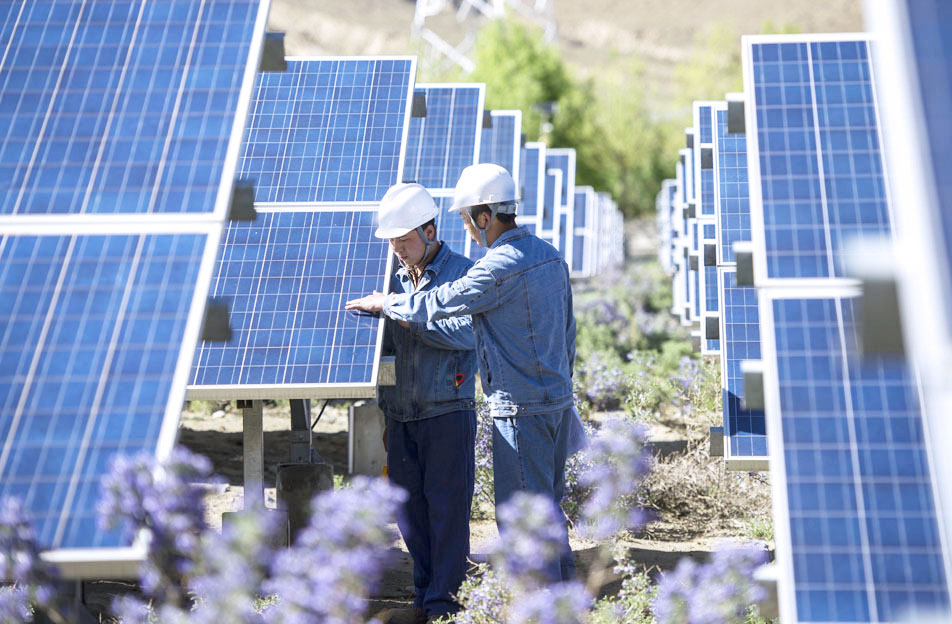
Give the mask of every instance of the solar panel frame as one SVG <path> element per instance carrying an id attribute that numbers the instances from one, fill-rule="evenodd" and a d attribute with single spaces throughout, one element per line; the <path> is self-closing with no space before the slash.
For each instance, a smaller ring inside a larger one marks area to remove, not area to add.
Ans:
<path id="1" fill-rule="evenodd" d="M 547 169 L 546 172 L 545 184 L 543 190 L 543 213 L 549 212 L 547 206 L 551 205 L 552 221 L 552 228 L 545 228 L 545 219 L 541 216 L 537 226 L 536 235 L 556 246 L 558 236 L 560 195 L 563 184 L 562 178 L 563 172 L 558 169 Z"/>
<path id="2" fill-rule="evenodd" d="M 861 290 L 854 286 L 844 286 L 832 279 L 826 288 L 816 286 L 789 286 L 784 288 L 758 288 L 758 307 L 763 331 L 761 331 L 761 350 L 764 367 L 764 398 L 767 429 L 770 432 L 767 441 L 771 468 L 771 491 L 774 512 L 776 559 L 779 567 L 778 597 L 781 617 L 785 622 L 897 621 L 896 617 L 880 619 L 876 616 L 877 609 L 890 606 L 882 603 L 901 589 L 916 597 L 910 604 L 916 605 L 924 597 L 917 594 L 913 583 L 902 585 L 894 579 L 876 585 L 875 576 L 890 576 L 890 568 L 897 575 L 910 580 L 918 576 L 916 563 L 910 560 L 925 554 L 925 544 L 915 546 L 915 540 L 906 536 L 905 529 L 897 529 L 907 545 L 904 554 L 895 554 L 896 559 L 889 559 L 890 536 L 886 533 L 876 534 L 874 530 L 883 531 L 888 520 L 871 527 L 865 514 L 879 511 L 880 509 L 870 510 L 862 496 L 886 496 L 873 490 L 885 484 L 905 493 L 916 484 L 899 475 L 910 466 L 897 464 L 897 461 L 911 463 L 916 460 L 909 458 L 901 460 L 893 458 L 884 472 L 867 463 L 875 452 L 872 432 L 879 432 L 878 435 L 900 436 L 900 429 L 890 429 L 899 425 L 885 424 L 885 430 L 880 431 L 871 416 L 869 423 L 860 420 L 867 413 L 903 411 L 891 395 L 883 399 L 882 406 L 853 405 L 853 384 L 859 388 L 857 392 L 863 392 L 864 367 L 873 365 L 850 348 L 853 345 L 844 323 L 842 303 L 837 303 L 837 318 L 832 320 L 838 327 L 838 349 L 843 357 L 834 356 L 835 364 L 860 377 L 856 381 L 844 380 L 843 387 L 850 390 L 841 411 L 852 415 L 845 429 L 832 429 L 831 436 L 847 435 L 849 452 L 855 456 L 849 469 L 856 492 L 849 501 L 842 493 L 839 500 L 844 503 L 844 511 L 826 511 L 817 502 L 801 501 L 805 509 L 828 523 L 841 522 L 849 519 L 847 514 L 852 510 L 862 525 L 859 544 L 853 551 L 849 546 L 839 548 L 831 544 L 827 551 L 823 542 L 854 539 L 848 526 L 837 530 L 835 526 L 801 532 L 797 537 L 803 547 L 794 552 L 790 510 L 791 508 L 785 453 L 789 450 L 785 447 L 786 428 L 797 427 L 798 421 L 783 414 L 776 331 L 778 331 L 773 308 L 776 301 L 851 301 L 861 297 Z M 802 617 L 800 611 L 811 608 L 810 596 L 800 596 L 802 603 L 796 594 L 795 567 L 819 580 L 811 586 L 804 578 L 804 592 L 824 592 L 829 595 L 826 609 L 846 611 L 858 605 L 849 605 L 849 596 L 843 588 L 849 585 L 851 576 L 842 567 L 851 563 L 848 556 L 858 548 L 858 555 L 864 561 L 865 591 L 852 593 L 866 594 L 865 607 L 870 613 L 857 615 L 854 613 L 835 614 L 833 617 L 807 614 Z M 818 454 L 827 453 L 817 465 L 816 481 L 830 490 L 816 492 L 819 497 L 832 493 L 840 467 L 832 453 L 843 448 L 811 442 L 809 437 L 791 445 L 801 444 L 806 449 Z M 944 585 L 932 590 L 945 593 L 947 606 L 952 587 L 949 548 L 937 526 L 934 541 L 938 543 L 939 565 L 944 565 Z M 924 439 L 921 445 L 926 470 L 933 476 L 928 488 L 933 502 L 939 499 L 928 443 Z M 822 332 L 823 328 L 813 324 L 809 326 L 810 335 L 805 338 L 809 342 L 799 348 L 808 349 L 814 358 L 824 356 L 819 350 L 822 339 L 813 332 Z M 809 557 L 826 556 L 827 567 L 834 558 L 840 562 L 835 572 L 828 570 L 825 582 L 822 578 L 823 570 Z M 908 390 L 916 395 L 921 406 L 917 374 L 908 370 Z M 903 453 L 907 445 L 901 437 L 881 450 L 889 453 Z M 906 509 L 909 501 L 905 501 L 892 512 L 905 521 L 913 518 Z M 822 362 L 818 360 L 804 365 L 808 374 L 821 375 L 817 368 Z M 831 386 L 840 387 L 834 378 L 835 372 L 825 371 L 821 376 L 831 381 Z M 819 420 L 818 406 L 800 409 Z M 941 509 L 934 508 L 938 527 L 944 524 Z M 805 475 L 812 469 L 807 457 L 802 458 Z M 857 427 L 861 422 L 864 425 L 862 446 L 857 441 L 860 438 Z M 809 431 L 800 426 L 797 436 L 810 436 Z M 829 468 L 829 475 L 821 475 L 819 465 Z M 799 379 L 799 373 L 791 368 L 790 379 Z M 796 393 L 800 402 L 811 399 Z M 876 539 L 876 549 L 871 548 L 869 540 Z M 891 607 L 894 616 L 904 610 Z M 888 511 L 889 507 L 885 501 L 881 510 Z M 871 560 L 878 557 L 875 569 Z M 820 435 L 814 427 L 812 436 Z M 916 405 L 907 409 L 917 411 Z M 928 431 L 921 432 L 927 438 Z"/>
<path id="3" fill-rule="evenodd" d="M 344 184 L 341 188 L 347 188 L 348 196 L 331 198 L 311 197 L 300 199 L 275 198 L 269 196 L 282 191 L 287 185 L 287 173 L 279 166 L 271 174 L 285 177 L 285 182 L 266 185 L 260 182 L 261 172 L 251 166 L 251 159 L 259 157 L 247 150 L 255 150 L 260 143 L 251 136 L 255 131 L 274 130 L 270 127 L 259 129 L 255 124 L 256 116 L 275 118 L 286 116 L 287 120 L 281 119 L 281 124 L 290 124 L 296 120 L 301 127 L 313 128 L 313 116 L 323 117 L 331 114 L 327 105 L 329 100 L 315 97 L 320 93 L 310 85 L 298 85 L 294 88 L 301 90 L 314 91 L 314 99 L 297 97 L 282 85 L 274 87 L 286 93 L 289 112 L 283 116 L 273 111 L 262 113 L 252 111 L 238 172 L 239 177 L 257 179 L 255 205 L 263 208 L 304 205 L 336 205 L 344 201 L 379 201 L 389 187 L 403 179 L 405 167 L 406 149 L 410 125 L 411 109 L 417 65 L 416 56 L 397 55 L 365 56 L 340 55 L 336 56 L 289 56 L 285 58 L 290 65 L 303 64 L 313 65 L 316 72 L 321 64 L 346 63 L 362 64 L 367 63 L 403 62 L 408 63 L 406 97 L 396 165 L 389 180 L 373 186 L 373 193 L 364 197 L 359 190 L 364 184 L 356 182 Z M 319 144 L 323 149 L 338 150 L 342 143 L 329 140 Z M 335 172 L 316 168 L 312 175 L 328 175 Z M 343 128 L 327 124 L 322 126 L 348 132 L 352 131 L 352 127 Z M 288 137 L 285 137 L 285 154 L 290 150 Z M 370 111 L 362 112 L 358 111 L 358 115 L 372 115 Z M 378 135 L 387 129 L 376 128 Z M 309 111 L 302 110 L 306 106 L 310 107 Z M 381 136 L 377 141 L 386 140 Z M 368 173 L 359 168 L 358 172 Z M 299 75 L 315 73 L 311 71 Z"/>
<path id="4" fill-rule="evenodd" d="M 240 381 L 232 383 L 206 383 L 196 380 L 202 373 L 200 363 L 205 351 L 204 343 L 196 350 L 195 359 L 186 396 L 189 400 L 290 399 L 373 398 L 376 392 L 385 317 L 381 315 L 375 322 L 375 332 L 371 368 L 366 380 L 357 382 L 330 380 L 305 382 L 279 381 L 260 383 L 251 383 Z M 376 215 L 378 205 L 374 203 L 346 203 L 335 205 L 272 208 L 259 210 L 259 215 L 339 213 L 352 215 L 360 213 Z M 249 350 L 256 348 L 256 334 L 265 334 L 269 328 L 255 324 L 248 335 L 243 334 L 243 328 L 233 328 L 235 335 L 232 340 L 243 340 L 242 362 L 246 358 Z M 390 275 L 394 269 L 394 257 L 388 248 L 384 255 L 384 271 L 379 274 L 379 292 L 388 293 Z M 304 282 L 314 276 L 302 275 L 295 278 L 301 296 L 322 296 L 322 292 L 305 292 Z M 334 295 L 340 292 L 340 315 L 351 314 L 344 312 L 342 307 L 345 295 L 334 286 L 332 291 Z M 217 268 L 223 275 L 215 284 L 220 285 L 233 278 L 224 275 L 228 268 Z M 314 326 L 314 330 L 340 330 L 336 325 L 332 327 Z M 259 301 L 271 298 L 264 295 L 247 295 Z M 260 311 L 256 309 L 247 316 L 264 315 L 269 311 Z M 226 292 L 212 294 L 224 298 L 232 295 Z M 339 362 L 333 359 L 328 362 L 328 370 Z M 289 361 L 282 367 L 286 372 L 292 365 Z M 297 314 L 299 309 L 287 310 L 287 314 Z M 385 244 L 374 238 L 369 244 Z M 246 371 L 252 369 L 242 364 L 238 367 Z M 281 346 L 284 350 L 293 351 L 291 347 Z M 364 262 L 360 259 L 353 258 L 354 263 Z M 227 245 L 223 245 L 221 251 L 225 253 Z M 233 351 L 236 347 L 224 347 Z M 263 281 L 265 275 L 258 277 Z"/>
<path id="5" fill-rule="evenodd" d="M 717 261 L 719 266 L 735 264 L 733 249 L 734 242 L 751 240 L 751 222 L 748 187 L 746 141 L 746 134 L 727 134 L 727 103 L 722 103 L 714 108 L 715 126 L 714 158 L 715 168 L 715 210 L 718 226 Z"/>
<path id="6" fill-rule="evenodd" d="M 479 162 L 484 163 L 495 163 L 507 169 L 515 181 L 521 181 L 520 158 L 521 154 L 522 118 L 522 110 L 501 109 L 488 111 L 492 119 L 492 128 L 483 128 L 480 147 Z M 513 133 L 511 140 L 511 151 L 509 141 L 496 139 L 502 124 L 512 123 Z M 491 139 L 492 146 L 487 146 L 487 138 Z"/>
<path id="7" fill-rule="evenodd" d="M 698 264 L 700 315 L 700 320 L 703 325 L 708 317 L 719 317 L 721 313 L 720 296 L 717 280 L 717 267 L 704 265 L 704 244 L 716 244 L 716 220 L 711 217 L 705 217 L 698 220 L 698 231 L 700 238 L 699 260 Z M 701 355 L 720 355 L 722 343 L 721 339 L 701 339 Z"/>
<path id="8" fill-rule="evenodd" d="M 423 144 L 426 139 L 427 126 L 426 121 L 432 117 L 431 112 L 430 92 L 435 90 L 452 91 L 455 104 L 456 92 L 477 90 L 477 101 L 474 118 L 467 120 L 473 123 L 474 140 L 472 158 L 468 157 L 468 150 L 459 154 L 460 163 L 476 164 L 480 162 L 483 114 L 485 99 L 485 83 L 417 83 L 413 91 L 427 91 L 428 112 L 427 117 L 422 118 L 423 129 L 421 130 L 419 151 L 421 159 L 424 151 Z M 419 174 L 419 165 L 413 165 L 405 161 L 400 180 L 418 182 L 430 190 L 454 190 L 460 173 L 448 170 L 454 160 L 450 154 L 454 147 L 451 143 L 451 137 L 446 137 L 445 153 L 442 159 L 444 168 L 441 177 L 444 184 L 431 184 L 429 180 L 419 180 L 420 175 L 412 176 L 413 172 Z M 411 158 L 410 151 L 413 139 L 412 134 L 414 121 L 411 117 L 408 133 L 405 137 L 403 154 L 406 160 Z M 467 136 L 468 128 L 461 129 L 462 136 Z M 452 125 L 448 128 L 452 133 Z"/>
<path id="9" fill-rule="evenodd" d="M 952 272 L 948 259 L 952 248 L 942 218 L 948 214 L 947 180 L 941 179 L 945 164 L 938 155 L 950 147 L 947 121 L 935 120 L 937 112 L 943 110 L 949 97 L 948 66 L 948 9 L 935 3 L 887 0 L 864 2 L 865 16 L 875 39 L 872 48 L 879 100 L 882 108 L 881 131 L 889 148 L 885 153 L 888 177 L 893 183 L 891 200 L 895 206 L 896 272 L 903 330 L 909 356 L 920 365 L 935 464 L 940 485 L 940 502 L 947 519 L 952 513 L 952 454 L 947 452 L 945 441 L 952 439 L 952 423 L 948 417 L 952 409 Z M 952 544 L 952 522 L 945 521 L 945 544 Z M 927 19 L 917 19 L 910 9 L 922 10 Z M 930 54 L 917 47 L 917 40 Z"/>
<path id="10" fill-rule="evenodd" d="M 759 129 L 757 101 L 757 88 L 754 73 L 754 46 L 766 44 L 805 45 L 808 56 L 807 64 L 813 76 L 811 45 L 854 42 L 869 46 L 869 35 L 865 33 L 829 33 L 804 35 L 746 35 L 742 37 L 744 82 L 746 95 L 745 116 L 749 189 L 752 235 L 755 250 L 754 257 L 754 276 L 757 287 L 786 284 L 795 284 L 801 286 L 828 286 L 831 278 L 840 286 L 851 286 L 857 284 L 856 280 L 842 275 L 807 277 L 770 277 L 768 273 L 768 261 L 764 207 L 762 162 L 764 158 L 759 147 Z M 819 157 L 821 161 L 817 175 L 822 210 L 821 225 L 827 238 L 825 245 L 827 262 L 830 266 L 837 267 L 843 264 L 838 255 L 834 254 L 830 240 L 831 211 L 824 183 L 831 183 L 823 173 L 822 161 L 825 154 L 820 148 L 820 136 L 819 121 L 811 125 L 814 129 L 812 147 L 807 146 L 805 153 L 814 158 Z M 811 90 L 810 99 L 813 105 L 812 120 L 818 120 L 816 100 L 813 96 L 817 83 L 814 78 L 809 78 L 807 83 L 797 83 Z M 871 95 L 877 123 L 881 119 L 874 91 Z M 884 208 L 887 213 L 892 212 L 886 201 Z M 881 150 L 883 144 L 880 136 L 877 149 Z M 876 78 L 871 75 L 869 82 L 874 83 Z M 872 74 L 871 61 L 869 65 Z"/>
<path id="11" fill-rule="evenodd" d="M 721 367 L 722 413 L 724 421 L 724 457 L 728 465 L 737 464 L 739 460 L 746 464 L 753 460 L 759 460 L 759 466 L 745 466 L 766 470 L 768 458 L 766 435 L 766 422 L 763 410 L 743 410 L 740 405 L 744 394 L 743 378 L 739 363 L 746 360 L 761 360 L 760 338 L 761 326 L 759 320 L 757 293 L 754 287 L 736 287 L 736 266 L 718 267 L 718 286 L 722 307 L 719 322 L 722 345 L 720 363 Z"/>
<path id="12" fill-rule="evenodd" d="M 541 221 L 541 203 L 540 198 L 544 196 L 545 186 L 545 160 L 546 144 L 541 142 L 527 142 L 524 147 L 525 153 L 521 160 L 520 177 L 519 202 L 517 206 L 517 224 L 528 226 L 531 231 L 537 232 Z M 529 169 L 529 165 L 534 162 L 535 166 L 531 172 Z M 530 207 L 532 208 L 531 213 L 525 210 Z M 530 150 L 534 155 L 529 155 Z"/>
<path id="13" fill-rule="evenodd" d="M 172 235 L 197 235 L 205 238 L 194 288 L 171 378 L 170 387 L 154 448 L 157 458 L 162 460 L 170 454 L 176 438 L 181 407 L 185 397 L 185 385 L 194 347 L 199 341 L 216 252 L 224 221 L 230 206 L 238 157 L 250 106 L 255 76 L 258 67 L 271 0 L 261 0 L 251 14 L 252 37 L 249 46 L 223 158 L 221 179 L 217 186 L 212 210 L 204 213 L 183 214 L 145 214 L 123 213 L 68 215 L 5 215 L 0 218 L 0 235 L 6 240 L 21 236 L 78 238 L 92 236 L 112 237 L 134 235 L 142 237 Z M 64 578 L 133 578 L 146 555 L 145 535 L 139 535 L 131 545 L 115 547 L 55 547 L 42 553 L 43 559 L 57 566 Z M 75 472 L 71 492 L 76 492 L 75 478 L 89 466 Z M 66 503 L 61 517 L 65 518 L 70 506 Z"/>
<path id="14" fill-rule="evenodd" d="M 695 192 L 696 210 L 696 217 L 704 217 L 715 216 L 715 210 L 714 197 L 715 189 L 713 169 L 703 169 L 702 164 L 702 153 L 705 148 L 713 150 L 714 130 L 712 113 L 713 108 L 720 103 L 716 101 L 694 101 L 693 106 L 693 118 L 695 139 L 695 146 L 693 150 L 693 179 L 697 181 Z"/>

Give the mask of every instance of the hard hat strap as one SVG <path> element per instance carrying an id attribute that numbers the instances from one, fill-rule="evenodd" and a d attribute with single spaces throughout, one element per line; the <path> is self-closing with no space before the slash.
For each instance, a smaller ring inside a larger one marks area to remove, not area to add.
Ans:
<path id="1" fill-rule="evenodd" d="M 472 213 L 472 207 L 469 208 L 469 214 L 475 228 L 479 231 L 480 239 L 480 244 L 484 247 L 488 248 L 488 243 L 486 237 L 486 233 L 491 225 L 493 220 L 496 216 L 498 204 L 490 204 L 490 220 L 487 224 L 486 228 L 481 228 L 477 223 Z"/>
<path id="2" fill-rule="evenodd" d="M 422 225 L 416 227 L 416 230 L 420 237 L 424 245 L 424 251 L 423 255 L 421 259 L 421 263 L 427 259 L 431 247 L 434 243 L 434 241 L 429 241 L 426 236 Z"/>

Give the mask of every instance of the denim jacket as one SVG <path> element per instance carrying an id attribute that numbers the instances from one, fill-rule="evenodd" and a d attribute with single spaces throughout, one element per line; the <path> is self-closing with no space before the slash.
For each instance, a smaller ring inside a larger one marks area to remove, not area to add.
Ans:
<path id="1" fill-rule="evenodd" d="M 576 330 L 568 268 L 556 250 L 522 226 L 501 234 L 483 257 L 460 278 L 432 289 L 410 293 L 387 295 L 382 311 L 390 318 L 415 322 L 430 322 L 470 314 L 476 335 L 477 353 L 483 388 L 487 396 L 492 417 L 503 417 L 554 412 L 569 408 L 573 402 L 572 376 L 574 367 Z"/>
<path id="2" fill-rule="evenodd" d="M 431 322 L 413 322 L 408 329 L 391 320 L 387 324 L 387 340 L 395 351 L 396 385 L 379 387 L 379 403 L 381 408 L 388 417 L 404 422 L 420 420 L 464 409 L 474 409 L 476 360 L 474 355 L 475 339 L 470 316 L 460 316 Z M 417 292 L 426 292 L 444 283 L 451 282 L 466 273 L 472 262 L 463 256 L 453 252 L 447 244 L 441 243 L 440 249 L 423 271 Z M 406 267 L 402 267 L 391 276 L 390 289 L 391 293 L 413 293 L 414 287 Z"/>

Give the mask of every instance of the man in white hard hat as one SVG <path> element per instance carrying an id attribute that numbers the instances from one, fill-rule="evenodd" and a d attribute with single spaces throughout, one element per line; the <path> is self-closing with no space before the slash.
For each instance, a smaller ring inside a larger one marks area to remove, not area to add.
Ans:
<path id="1" fill-rule="evenodd" d="M 380 619 L 393 624 L 421 622 L 456 612 L 460 606 L 453 599 L 466 575 L 469 554 L 469 523 L 474 487 L 475 400 L 475 339 L 469 315 L 427 322 L 388 322 L 386 337 L 396 356 L 396 386 L 380 386 L 379 403 L 387 418 L 388 475 L 392 482 L 406 489 L 409 495 L 399 526 L 412 558 L 416 597 L 413 609 L 392 610 Z M 379 205 L 377 237 L 388 239 L 401 265 L 391 278 L 390 291 L 394 293 L 426 292 L 463 276 L 473 263 L 438 240 L 435 221 L 439 210 L 429 193 L 420 184 L 398 184 L 390 188 Z"/>
<path id="2" fill-rule="evenodd" d="M 504 168 L 491 164 L 468 166 L 459 177 L 452 208 L 459 211 L 473 240 L 489 249 L 461 278 L 433 289 L 410 293 L 375 294 L 347 302 L 347 308 L 381 312 L 393 320 L 419 323 L 470 315 L 476 335 L 477 357 L 482 383 L 494 419 L 493 450 L 495 491 L 497 507 L 519 490 L 547 494 L 558 506 L 564 491 L 564 474 L 570 431 L 574 425 L 572 373 L 574 368 L 576 331 L 568 267 L 555 248 L 515 223 L 516 199 L 514 180 Z M 575 578 L 575 567 L 563 519 L 563 550 L 561 561 L 552 563 L 548 571 L 553 581 Z"/>

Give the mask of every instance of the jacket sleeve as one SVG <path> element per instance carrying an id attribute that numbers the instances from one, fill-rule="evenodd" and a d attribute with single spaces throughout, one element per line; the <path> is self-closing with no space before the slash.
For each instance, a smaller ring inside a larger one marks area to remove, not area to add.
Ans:
<path id="1" fill-rule="evenodd" d="M 491 271 L 482 263 L 477 263 L 465 274 L 456 280 L 442 284 L 434 289 L 409 293 L 390 294 L 386 296 L 382 312 L 390 318 L 415 323 L 424 323 L 484 312 L 492 309 L 498 306 L 499 292 L 497 281 Z"/>
<path id="2" fill-rule="evenodd" d="M 423 323 L 412 323 L 409 330 L 417 335 L 424 344 L 433 348 L 449 350 L 475 350 L 475 335 L 473 330 L 471 316 L 465 315 Z"/>

